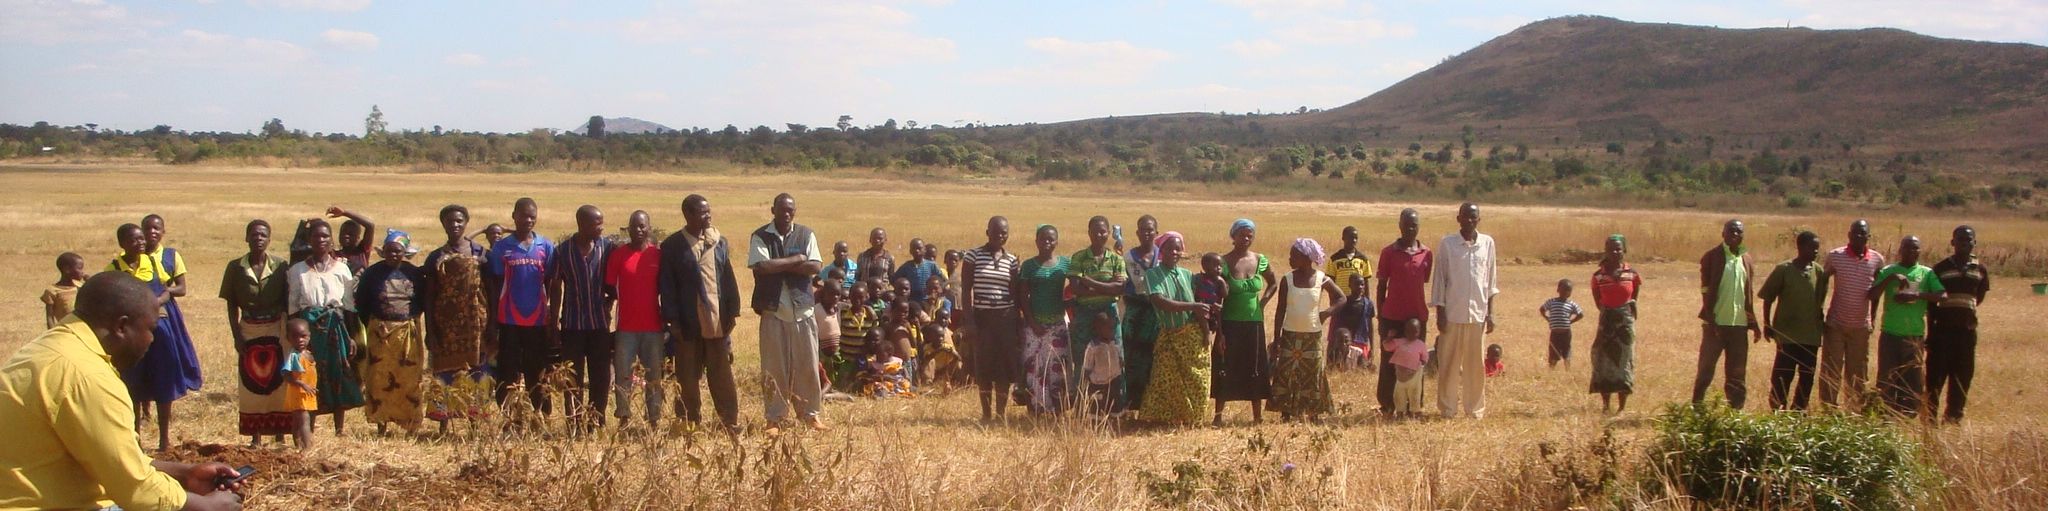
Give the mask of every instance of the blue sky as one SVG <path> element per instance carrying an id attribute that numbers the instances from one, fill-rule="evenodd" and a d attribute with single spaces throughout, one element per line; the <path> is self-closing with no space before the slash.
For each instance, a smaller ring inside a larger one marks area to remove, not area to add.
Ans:
<path id="1" fill-rule="evenodd" d="M 1736 28 L 1794 25 L 1821 28 L 1897 27 L 1942 37 L 2048 44 L 2048 0 L 1925 2 L 1829 0 L 1751 0 L 1722 2 L 1522 1 L 1195 0 L 1191 1 L 707 0 L 650 2 L 305 0 L 0 0 L 0 122 L 96 123 L 106 128 L 143 129 L 161 123 L 188 130 L 252 131 L 274 116 L 295 130 L 358 132 L 371 105 L 379 105 L 393 129 L 447 128 L 486 132 L 575 127 L 592 114 L 638 117 L 678 128 L 799 124 L 828 127 L 843 113 L 865 126 L 891 118 L 928 124 L 1047 122 L 1082 118 L 1167 112 L 1269 111 L 1334 107 L 1356 100 L 1524 23 L 1571 13 Z"/>

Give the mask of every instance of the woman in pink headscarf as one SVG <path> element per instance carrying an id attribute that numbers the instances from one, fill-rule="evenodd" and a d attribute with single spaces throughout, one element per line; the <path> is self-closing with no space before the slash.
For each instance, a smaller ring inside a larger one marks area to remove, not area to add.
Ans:
<path id="1" fill-rule="evenodd" d="M 1184 255 L 1184 239 L 1180 233 L 1169 231 L 1157 236 L 1158 264 L 1145 272 L 1142 293 L 1152 306 L 1150 310 L 1157 320 L 1159 331 L 1144 397 L 1140 405 L 1140 418 L 1145 421 L 1181 425 L 1195 424 L 1211 412 L 1208 400 L 1211 388 L 1211 344 L 1208 323 L 1221 310 L 1216 305 L 1198 302 L 1193 291 L 1194 273 L 1178 266 Z"/>

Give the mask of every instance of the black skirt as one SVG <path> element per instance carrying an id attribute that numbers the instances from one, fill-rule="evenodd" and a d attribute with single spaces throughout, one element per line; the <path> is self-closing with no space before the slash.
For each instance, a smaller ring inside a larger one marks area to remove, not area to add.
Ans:
<path id="1" fill-rule="evenodd" d="M 998 309 L 973 309 L 974 328 L 971 336 L 962 340 L 972 344 L 971 350 L 970 371 L 976 382 L 1016 383 L 1021 381 L 1022 365 L 1021 325 L 1019 318 L 1019 311 L 1015 308 Z"/>
<path id="2" fill-rule="evenodd" d="M 1221 327 L 1222 349 L 1212 367 L 1211 399 L 1226 401 L 1264 400 L 1271 397 L 1270 370 L 1270 358 L 1267 351 L 1266 332 L 1262 321 L 1238 321 L 1224 320 Z"/>

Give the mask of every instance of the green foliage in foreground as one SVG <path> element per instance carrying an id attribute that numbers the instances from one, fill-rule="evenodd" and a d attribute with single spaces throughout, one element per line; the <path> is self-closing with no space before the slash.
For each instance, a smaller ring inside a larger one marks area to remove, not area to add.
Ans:
<path id="1" fill-rule="evenodd" d="M 1670 482 L 1690 497 L 1717 508 L 1785 508 L 1831 510 L 1884 510 L 1909 508 L 1926 497 L 1934 482 L 1934 471 L 1919 455 L 1919 446 L 1894 426 L 1875 417 L 1784 413 L 1745 413 L 1719 405 L 1674 405 L 1666 408 L 1657 419 L 1657 434 L 1647 453 L 1657 479 Z"/>

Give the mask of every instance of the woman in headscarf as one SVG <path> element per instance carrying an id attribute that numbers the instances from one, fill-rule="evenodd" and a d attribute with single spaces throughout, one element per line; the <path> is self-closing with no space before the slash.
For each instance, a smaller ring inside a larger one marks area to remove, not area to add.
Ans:
<path id="1" fill-rule="evenodd" d="M 1332 278 L 1321 271 L 1325 256 L 1323 247 L 1311 238 L 1301 237 L 1290 246 L 1289 264 L 1292 269 L 1287 275 L 1279 297 L 1279 312 L 1275 320 L 1274 364 L 1271 408 L 1282 415 L 1283 420 L 1305 417 L 1313 422 L 1332 410 L 1332 400 L 1327 372 L 1326 345 L 1323 334 L 1324 324 L 1342 304 L 1342 292 Z M 1327 307 L 1320 305 L 1327 300 Z"/>
<path id="2" fill-rule="evenodd" d="M 387 423 L 395 423 L 409 432 L 416 431 L 421 421 L 423 409 L 423 395 L 421 384 L 426 368 L 425 330 L 422 320 L 426 287 L 421 269 L 407 260 L 417 252 L 406 232 L 389 228 L 379 249 L 382 261 L 364 269 L 354 293 L 355 308 L 364 319 L 367 336 L 367 369 L 364 375 L 368 420 L 377 426 L 379 434 L 385 433 Z"/>
<path id="3" fill-rule="evenodd" d="M 1024 306 L 1025 327 L 1023 333 L 1025 388 L 1030 395 L 1028 403 L 1031 410 L 1038 413 L 1057 413 L 1063 410 L 1070 399 L 1065 390 L 1070 367 L 1066 288 L 1068 277 L 1069 258 L 1055 254 L 1058 245 L 1059 233 L 1055 227 L 1048 224 L 1037 227 L 1035 242 L 1039 254 L 1020 263 L 1018 278 L 1018 302 Z"/>
<path id="4" fill-rule="evenodd" d="M 1172 424 L 1193 424 L 1209 413 L 1211 349 L 1207 327 L 1209 318 L 1219 312 L 1217 307 L 1195 301 L 1193 290 L 1194 273 L 1177 265 L 1184 256 L 1184 239 L 1180 233 L 1170 231 L 1157 236 L 1157 264 L 1145 272 L 1143 292 L 1159 332 L 1151 358 L 1151 368 L 1138 414 L 1142 420 Z"/>
<path id="5" fill-rule="evenodd" d="M 364 399 L 356 365 L 360 354 L 353 337 L 356 323 L 352 293 L 358 280 L 335 251 L 331 226 L 324 220 L 316 218 L 303 221 L 300 229 L 305 235 L 306 259 L 295 264 L 287 271 L 288 307 L 291 316 L 306 321 L 311 329 L 310 348 L 318 364 L 318 414 L 332 414 L 337 436 L 342 432 L 346 410 L 362 406 Z"/>
<path id="6" fill-rule="evenodd" d="M 296 348 L 285 346 L 284 319 L 287 291 L 284 261 L 267 253 L 271 236 L 271 225 L 258 218 L 245 226 L 246 255 L 230 261 L 225 268 L 218 296 L 226 302 L 226 315 L 238 357 L 239 386 L 238 405 L 239 411 L 238 432 L 251 437 L 251 446 L 258 444 L 262 435 L 282 435 L 295 432 L 295 416 L 286 407 L 286 376 L 281 369 L 288 353 L 296 352 Z"/>
<path id="7" fill-rule="evenodd" d="M 1224 272 L 1227 284 L 1223 300 L 1220 360 L 1214 365 L 1215 373 L 1212 396 L 1215 401 L 1214 424 L 1221 425 L 1225 402 L 1233 401 L 1250 401 L 1254 423 L 1262 422 L 1263 401 L 1271 397 L 1267 339 L 1263 324 L 1265 308 L 1275 295 L 1277 279 L 1266 256 L 1250 250 L 1257 234 L 1255 225 L 1251 220 L 1242 218 L 1233 222 L 1229 232 L 1234 248 L 1223 256 Z"/>
<path id="8" fill-rule="evenodd" d="M 1642 281 L 1640 275 L 1625 263 L 1626 243 L 1623 235 L 1615 234 L 1606 239 L 1603 258 L 1592 278 L 1592 291 L 1599 313 L 1597 334 L 1592 346 L 1592 374 L 1588 392 L 1601 394 L 1604 412 L 1609 409 L 1610 399 L 1618 396 L 1620 411 L 1625 411 L 1627 400 L 1633 389 L 1633 366 L 1634 324 L 1637 313 L 1636 299 L 1639 295 Z"/>

